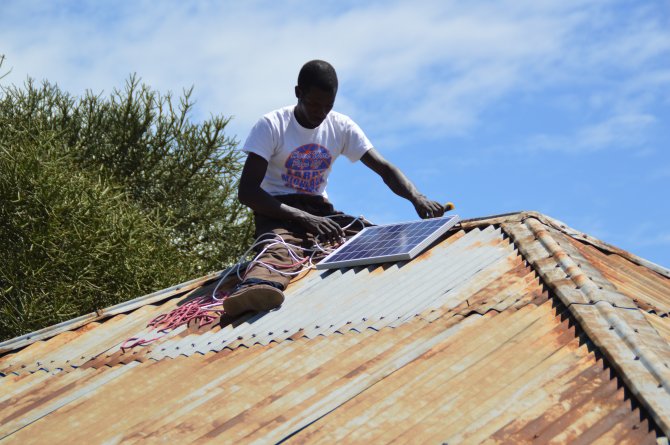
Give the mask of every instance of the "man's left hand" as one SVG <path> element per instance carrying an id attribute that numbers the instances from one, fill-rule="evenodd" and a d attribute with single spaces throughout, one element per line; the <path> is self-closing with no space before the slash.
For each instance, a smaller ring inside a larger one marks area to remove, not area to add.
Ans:
<path id="1" fill-rule="evenodd" d="M 424 196 L 420 196 L 412 202 L 414 206 L 416 211 L 420 218 L 425 219 L 429 218 L 440 217 L 444 215 L 445 211 L 445 207 L 440 203 L 436 201 L 430 200 Z"/>

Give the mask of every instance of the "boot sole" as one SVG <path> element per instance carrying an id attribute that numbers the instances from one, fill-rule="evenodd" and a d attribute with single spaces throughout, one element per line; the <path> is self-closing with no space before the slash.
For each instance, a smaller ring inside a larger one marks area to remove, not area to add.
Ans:
<path id="1" fill-rule="evenodd" d="M 271 286 L 264 285 L 248 286 L 240 290 L 223 300 L 223 308 L 227 315 L 236 316 L 248 311 L 256 311 L 254 312 L 267 311 L 278 307 L 284 302 L 284 297 L 283 292 L 278 289 Z"/>

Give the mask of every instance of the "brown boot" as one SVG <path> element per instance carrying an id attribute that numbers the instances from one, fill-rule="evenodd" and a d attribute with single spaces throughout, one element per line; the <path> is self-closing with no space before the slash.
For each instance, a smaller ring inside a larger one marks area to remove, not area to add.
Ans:
<path id="1" fill-rule="evenodd" d="M 223 300 L 223 306 L 225 313 L 231 316 L 236 316 L 248 311 L 252 311 L 256 312 L 263 311 L 268 311 L 278 307 L 284 302 L 284 294 L 280 289 L 266 284 L 255 284 L 242 287 L 234 292 Z"/>

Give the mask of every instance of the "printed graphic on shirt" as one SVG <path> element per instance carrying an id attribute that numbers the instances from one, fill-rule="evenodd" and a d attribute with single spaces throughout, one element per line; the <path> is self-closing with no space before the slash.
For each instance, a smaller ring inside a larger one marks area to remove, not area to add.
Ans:
<path id="1" fill-rule="evenodd" d="M 332 156 L 327 148 L 314 143 L 301 146 L 292 151 L 285 163 L 286 172 L 282 174 L 282 179 L 287 187 L 294 188 L 297 192 L 314 194 L 319 193 L 319 188 L 325 181 L 324 175 L 328 170 L 332 162 Z"/>

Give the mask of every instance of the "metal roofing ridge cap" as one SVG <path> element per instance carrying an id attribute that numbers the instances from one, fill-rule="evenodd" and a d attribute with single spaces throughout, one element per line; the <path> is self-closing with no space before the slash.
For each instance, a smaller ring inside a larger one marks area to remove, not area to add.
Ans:
<path id="1" fill-rule="evenodd" d="M 136 310 L 141 307 L 161 301 L 182 292 L 188 291 L 212 281 L 233 270 L 236 266 L 232 267 L 181 283 L 119 304 L 44 328 L 0 343 L 0 355 L 27 346 L 37 341 L 45 340 L 64 332 L 73 330 L 89 323 Z"/>
<path id="2" fill-rule="evenodd" d="M 529 218 L 533 218 L 575 239 L 592 245 L 606 252 L 618 255 L 636 264 L 647 268 L 667 278 L 670 278 L 670 269 L 638 256 L 630 252 L 619 248 L 597 238 L 575 229 L 561 221 L 536 211 L 520 211 L 515 212 L 462 220 L 454 227 L 461 228 L 466 230 L 484 225 L 508 223 L 518 222 L 522 222 Z"/>
<path id="3" fill-rule="evenodd" d="M 520 221 L 502 224 L 504 230 L 508 233 L 523 255 L 545 282 L 576 317 L 591 340 L 600 347 L 604 354 L 622 375 L 623 379 L 639 397 L 666 434 L 670 433 L 670 419 L 662 416 L 663 409 L 668 400 L 659 404 L 656 395 L 650 392 L 642 380 L 638 383 L 634 377 L 635 373 L 623 357 L 618 360 L 620 346 L 622 342 L 635 356 L 635 362 L 641 364 L 654 379 L 661 384 L 666 393 L 670 390 L 670 372 L 657 354 L 638 339 L 638 329 L 630 324 L 638 313 L 637 307 L 629 308 L 613 305 L 608 299 L 605 291 L 596 286 L 554 238 L 549 230 L 541 225 L 545 222 L 532 216 L 527 216 Z M 564 284 L 554 283 L 547 269 L 546 258 L 538 256 L 533 244 L 536 240 L 565 272 L 578 288 L 589 297 L 590 302 L 578 301 L 574 292 Z M 587 308 L 596 308 L 593 327 L 582 312 Z M 650 324 L 651 329 L 645 330 L 645 334 L 660 336 Z M 534 236 L 533 241 L 528 242 L 530 237 L 523 237 L 525 230 Z M 600 325 L 610 326 L 605 330 L 599 329 Z M 627 296 L 621 294 L 617 296 L 630 300 Z M 615 291 L 606 291 L 610 293 L 620 294 Z M 609 345 L 610 340 L 616 343 Z M 661 344 L 668 345 L 664 340 Z"/>

